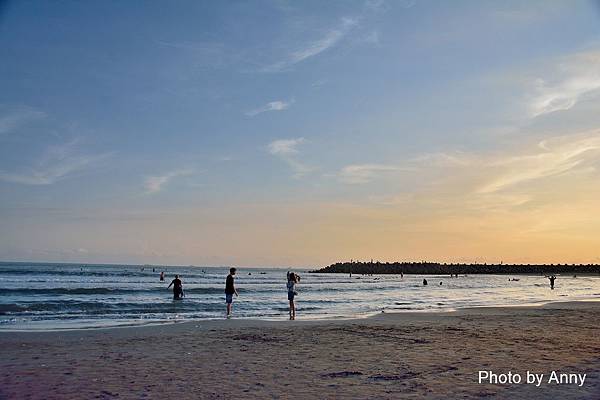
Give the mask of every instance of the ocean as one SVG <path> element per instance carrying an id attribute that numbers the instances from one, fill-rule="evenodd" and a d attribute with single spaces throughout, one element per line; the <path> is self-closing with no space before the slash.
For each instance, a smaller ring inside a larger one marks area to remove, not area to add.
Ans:
<path id="1" fill-rule="evenodd" d="M 36 263 L 6 263 L 0 263 L 0 330 L 44 330 L 107 327 L 225 318 L 224 285 L 229 268 L 122 265 L 99 265 Z M 234 318 L 287 319 L 288 307 L 286 281 L 286 271 L 291 270 L 301 275 L 297 298 L 297 319 L 364 317 L 383 312 L 452 310 L 465 307 L 527 305 L 561 301 L 600 300 L 600 276 L 557 276 L 555 291 L 550 289 L 548 279 L 542 276 L 469 275 L 452 278 L 448 276 L 396 275 L 365 276 L 340 274 L 313 274 L 301 269 L 275 268 L 247 268 L 239 267 L 235 282 L 241 296 L 234 299 Z M 166 289 L 175 274 L 179 274 L 183 282 L 186 297 L 181 301 L 172 300 L 172 290 Z M 161 271 L 165 271 L 165 281 L 161 282 L 158 277 Z M 422 284 L 424 277 L 428 282 L 427 287 Z M 508 281 L 515 277 L 519 281 Z"/>

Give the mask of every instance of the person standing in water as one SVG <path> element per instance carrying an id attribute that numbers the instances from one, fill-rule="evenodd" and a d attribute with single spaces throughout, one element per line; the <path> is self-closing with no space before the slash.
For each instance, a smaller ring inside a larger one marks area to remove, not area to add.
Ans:
<path id="1" fill-rule="evenodd" d="M 296 312 L 294 299 L 296 294 L 295 287 L 299 280 L 299 276 L 292 272 L 288 272 L 287 277 L 287 286 L 289 306 L 289 310 L 290 320 L 295 320 L 295 316 Z"/>
<path id="2" fill-rule="evenodd" d="M 169 289 L 172 285 L 173 287 L 173 299 L 176 300 L 183 298 L 183 293 L 182 282 L 179 278 L 179 275 L 175 275 L 175 277 L 170 284 L 167 289 Z"/>
<path id="3" fill-rule="evenodd" d="M 164 271 L 161 271 L 160 276 L 160 281 L 164 281 Z"/>
<path id="4" fill-rule="evenodd" d="M 548 276 L 548 278 L 550 282 L 550 286 L 551 290 L 554 290 L 554 285 L 556 277 L 555 275 L 550 275 L 552 276 Z"/>
<path id="5" fill-rule="evenodd" d="M 234 277 L 236 273 L 236 268 L 231 267 L 229 274 L 226 279 L 225 293 L 226 297 L 227 313 L 227 318 L 230 318 L 231 316 L 233 297 L 234 293 L 237 298 L 239 295 L 234 284 Z"/>

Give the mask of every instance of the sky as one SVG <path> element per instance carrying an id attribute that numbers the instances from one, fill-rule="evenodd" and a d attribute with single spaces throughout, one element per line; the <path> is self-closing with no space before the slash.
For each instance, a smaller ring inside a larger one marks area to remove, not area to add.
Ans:
<path id="1" fill-rule="evenodd" d="M 0 260 L 29 261 L 264 266 L 322 266 L 342 260 L 556 263 L 600 263 L 600 3 L 596 1 L 428 1 L 422 0 L 310 1 L 66 1 L 50 2 L 25 0 L 0 2 Z"/>

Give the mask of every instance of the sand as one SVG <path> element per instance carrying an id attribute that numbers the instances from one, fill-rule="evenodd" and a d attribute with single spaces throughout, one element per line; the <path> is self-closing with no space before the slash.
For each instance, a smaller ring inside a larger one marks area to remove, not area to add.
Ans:
<path id="1" fill-rule="evenodd" d="M 600 302 L 553 304 L 537 307 L 489 308 L 471 309 L 445 313 L 409 313 L 385 314 L 365 319 L 328 321 L 290 321 L 225 320 L 182 323 L 158 326 L 45 332 L 0 332 L 0 399 L 230 399 L 260 399 L 277 398 L 310 399 L 421 399 L 493 398 L 501 399 L 600 399 Z M 478 370 L 491 370 L 496 373 L 519 372 L 524 380 L 521 384 L 478 384 Z M 550 384 L 544 381 L 553 370 L 565 373 L 586 373 L 584 386 L 576 384 Z M 526 370 L 546 374 L 541 387 L 524 383 Z"/>

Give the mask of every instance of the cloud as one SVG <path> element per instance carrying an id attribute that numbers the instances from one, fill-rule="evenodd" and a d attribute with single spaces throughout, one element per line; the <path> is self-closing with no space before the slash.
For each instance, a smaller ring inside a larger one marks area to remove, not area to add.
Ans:
<path id="1" fill-rule="evenodd" d="M 150 176 L 145 179 L 144 186 L 146 190 L 146 193 L 151 194 L 160 192 L 163 188 L 163 186 L 167 185 L 172 179 L 177 177 L 189 175 L 193 173 L 193 171 L 188 169 L 183 170 L 178 170 L 174 171 L 161 175 L 154 176 Z"/>
<path id="2" fill-rule="evenodd" d="M 397 2 L 402 8 L 406 8 L 406 9 L 414 7 L 417 2 L 417 0 L 401 0 Z"/>
<path id="3" fill-rule="evenodd" d="M 382 174 L 402 170 L 406 168 L 394 165 L 378 164 L 358 164 L 354 165 L 349 165 L 342 168 L 338 175 L 339 180 L 345 183 L 352 184 L 362 184 L 370 182 Z"/>
<path id="4" fill-rule="evenodd" d="M 21 108 L 14 109 L 4 115 L 0 116 L 0 136 L 4 135 L 9 133 L 20 126 L 32 121 L 40 119 L 45 118 L 47 114 L 41 111 L 33 109 L 29 107 L 19 107 Z"/>
<path id="5" fill-rule="evenodd" d="M 358 18 L 343 17 L 337 27 L 336 27 L 327 31 L 324 36 L 317 40 L 309 43 L 297 50 L 292 52 L 283 60 L 263 68 L 263 72 L 279 72 L 305 60 L 318 55 L 335 46 L 358 24 Z"/>
<path id="6" fill-rule="evenodd" d="M 272 142 L 268 145 L 269 152 L 274 155 L 287 155 L 297 153 L 297 146 L 305 142 L 305 140 L 302 136 L 301 138 L 291 139 L 284 139 L 276 140 Z"/>
<path id="7" fill-rule="evenodd" d="M 380 43 L 380 39 L 378 31 L 371 31 L 371 32 L 367 34 L 358 41 L 358 42 L 363 43 L 375 45 L 379 45 Z"/>
<path id="8" fill-rule="evenodd" d="M 580 185 L 595 185 L 600 169 L 600 129 L 559 136 L 535 142 L 528 145 L 518 141 L 500 151 L 488 152 L 449 152 L 427 153 L 393 164 L 353 164 L 345 166 L 335 173 L 323 176 L 332 176 L 342 183 L 356 185 L 365 184 L 388 177 L 388 186 L 379 185 L 377 190 L 369 194 L 369 202 L 387 206 L 405 204 L 417 205 L 424 198 L 433 205 L 440 207 L 451 202 L 464 211 L 507 209 L 521 207 L 537 207 L 567 195 L 564 188 Z M 402 187 L 401 193 L 393 193 L 395 187 Z"/>
<path id="9" fill-rule="evenodd" d="M 600 160 L 600 130 L 580 135 L 559 137 L 539 142 L 537 148 L 537 152 L 489 161 L 486 166 L 500 173 L 478 189 L 478 193 L 494 193 L 519 184 L 563 174 L 585 165 L 588 161 Z"/>
<path id="10" fill-rule="evenodd" d="M 416 164 L 421 164 L 429 166 L 439 166 L 443 167 L 452 166 L 466 166 L 472 163 L 471 155 L 461 152 L 456 152 L 452 153 L 446 152 L 436 152 L 432 153 L 425 153 L 418 156 L 409 161 Z"/>
<path id="11" fill-rule="evenodd" d="M 297 147 L 306 141 L 302 136 L 300 138 L 290 139 L 282 139 L 276 140 L 268 144 L 267 148 L 270 154 L 274 155 L 288 164 L 295 172 L 294 177 L 299 179 L 314 168 L 307 166 L 294 157 L 299 153 Z"/>
<path id="12" fill-rule="evenodd" d="M 394 172 L 410 172 L 415 173 L 426 169 L 439 168 L 446 168 L 469 165 L 471 156 L 467 154 L 459 152 L 449 153 L 437 152 L 435 153 L 425 153 L 412 158 L 408 158 L 405 162 L 397 164 L 383 164 L 379 163 L 353 164 L 345 166 L 337 173 L 328 175 L 337 177 L 340 182 L 351 184 L 365 184 Z"/>
<path id="13" fill-rule="evenodd" d="M 263 106 L 259 108 L 244 113 L 248 116 L 252 117 L 265 112 L 274 111 L 282 111 L 287 109 L 293 104 L 294 100 L 288 102 L 279 100 L 277 101 L 270 102 Z"/>
<path id="14" fill-rule="evenodd" d="M 76 148 L 79 140 L 74 140 L 67 143 L 56 146 L 49 146 L 35 165 L 20 172 L 14 172 L 0 171 L 0 180 L 7 182 L 29 185 L 50 185 L 71 176 L 88 168 L 110 157 L 114 153 L 92 154 L 80 154 Z"/>
<path id="15" fill-rule="evenodd" d="M 543 79 L 537 79 L 536 84 L 535 95 L 533 95 L 529 102 L 529 106 L 530 116 L 534 118 L 540 116 L 554 112 L 571 109 L 586 95 L 600 90 L 600 52 L 594 51 L 595 52 L 580 53 L 563 60 L 549 76 Z"/>

